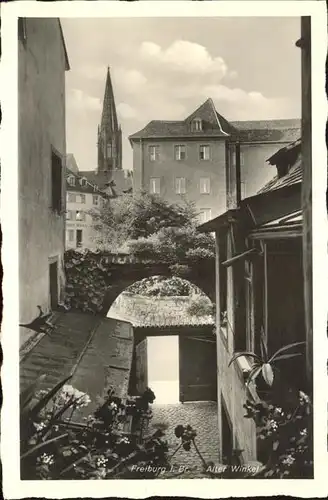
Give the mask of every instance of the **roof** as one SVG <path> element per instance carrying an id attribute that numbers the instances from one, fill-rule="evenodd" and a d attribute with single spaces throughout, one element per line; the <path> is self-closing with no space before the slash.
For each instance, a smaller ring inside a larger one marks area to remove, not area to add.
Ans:
<path id="1" fill-rule="evenodd" d="M 240 223 L 244 228 L 253 229 L 273 220 L 286 216 L 300 210 L 301 204 L 301 182 L 282 186 L 278 189 L 271 189 L 243 199 L 238 208 L 229 210 L 215 218 L 199 226 L 198 229 L 201 232 L 213 232 L 224 226 L 236 221 Z"/>
<path id="2" fill-rule="evenodd" d="M 75 154 L 69 153 L 66 156 L 66 168 L 67 168 L 71 171 L 77 174 L 79 173 L 79 169 L 74 155 Z"/>
<path id="3" fill-rule="evenodd" d="M 80 171 L 79 174 L 84 177 L 92 184 L 97 185 L 100 190 L 105 190 L 111 187 L 111 194 L 121 195 L 132 190 L 132 176 L 128 174 L 124 169 L 119 169 L 106 172 L 88 171 Z"/>
<path id="4" fill-rule="evenodd" d="M 212 315 L 205 315 L 199 316 L 189 314 L 189 308 L 194 300 L 203 300 L 210 306 L 212 305 L 211 300 L 205 295 L 163 297 L 151 297 L 143 296 L 126 292 L 122 292 L 112 306 L 108 314 L 108 317 L 130 321 L 134 327 L 140 327 L 147 328 L 156 327 L 197 326 L 214 325 L 214 319 Z"/>
<path id="5" fill-rule="evenodd" d="M 280 149 L 272 156 L 267 160 L 271 165 L 275 165 L 277 169 L 277 175 L 264 186 L 258 193 L 262 193 L 294 184 L 302 182 L 302 166 L 301 143 L 301 139 L 297 139 L 297 140 Z"/>
<path id="6" fill-rule="evenodd" d="M 102 190 L 96 184 L 91 182 L 82 172 L 77 172 L 79 173 L 74 172 L 68 168 L 66 168 L 66 189 L 67 191 L 87 193 L 98 194 L 104 197 L 106 193 Z M 78 181 L 77 185 L 72 185 L 68 183 L 68 178 L 72 176 Z M 86 179 L 87 183 L 83 186 L 80 181 L 83 179 Z"/>
<path id="7" fill-rule="evenodd" d="M 280 178 L 276 176 L 265 185 L 258 193 L 259 194 L 263 193 L 288 186 L 294 184 L 302 182 L 302 174 L 303 176 L 302 167 L 302 161 L 300 157 L 297 162 L 291 167 L 288 173 L 284 176 Z"/>
<path id="8" fill-rule="evenodd" d="M 186 119 L 178 121 L 158 120 L 154 120 L 150 122 L 141 130 L 129 137 L 130 141 L 143 138 L 158 138 L 181 137 L 202 137 L 206 136 L 221 137 L 223 138 L 233 131 L 229 124 L 222 116 L 218 114 L 214 106 L 213 100 L 209 98 L 191 114 Z M 200 118 L 202 121 L 202 130 L 198 131 L 191 129 L 190 125 L 193 119 Z"/>
<path id="9" fill-rule="evenodd" d="M 216 111 L 213 100 L 209 98 L 185 119 L 177 121 L 163 120 L 153 120 L 147 124 L 144 128 L 129 137 L 132 142 L 139 139 L 150 139 L 178 137 L 182 138 L 203 137 L 225 137 L 232 136 L 233 139 L 243 142 L 291 142 L 300 136 L 301 119 L 270 120 L 250 121 L 229 121 Z M 191 121 L 196 118 L 200 118 L 203 123 L 202 131 L 193 131 L 190 126 Z"/>
<path id="10" fill-rule="evenodd" d="M 52 388 L 59 382 L 72 373 L 72 378 L 68 383 L 78 390 L 88 393 L 92 402 L 85 410 L 88 413 L 92 412 L 97 406 L 96 398 L 105 394 L 111 384 L 115 390 L 118 396 L 123 397 L 127 395 L 130 370 L 132 361 L 133 347 L 133 332 L 130 324 L 121 321 L 83 313 L 67 312 L 56 312 L 51 320 L 55 325 L 54 331 L 48 335 L 44 335 L 34 348 L 23 358 L 20 364 L 20 391 L 24 390 L 42 374 L 46 375 L 39 389 Z"/>

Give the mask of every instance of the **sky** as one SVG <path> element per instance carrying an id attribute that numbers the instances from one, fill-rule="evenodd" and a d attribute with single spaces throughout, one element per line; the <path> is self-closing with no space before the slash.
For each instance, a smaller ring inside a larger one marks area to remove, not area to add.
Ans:
<path id="1" fill-rule="evenodd" d="M 145 18 L 61 19 L 71 69 L 66 74 L 66 117 L 67 153 L 73 153 L 80 170 L 94 170 L 97 166 L 97 128 L 100 120 L 107 68 L 110 67 L 118 116 L 123 131 L 123 168 L 132 169 L 132 149 L 127 137 L 142 128 L 152 119 L 175 120 L 184 119 L 210 96 L 214 101 L 217 111 L 229 120 L 245 120 L 299 118 L 301 114 L 301 50 L 294 45 L 300 37 L 300 19 L 291 17 L 209 18 Z"/>

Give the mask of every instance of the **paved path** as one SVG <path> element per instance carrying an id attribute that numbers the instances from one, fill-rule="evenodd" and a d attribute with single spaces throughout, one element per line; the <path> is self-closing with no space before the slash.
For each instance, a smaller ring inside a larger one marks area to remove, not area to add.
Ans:
<path id="1" fill-rule="evenodd" d="M 174 430 L 177 425 L 190 425 L 197 431 L 196 443 L 201 453 L 206 461 L 218 462 L 219 437 L 218 430 L 217 403 L 211 402 L 192 402 L 190 403 L 163 405 L 152 405 L 153 417 L 150 424 L 149 431 L 159 428 L 164 429 L 169 446 L 170 455 L 174 452 L 180 442 L 174 434 Z M 186 478 L 190 479 L 204 477 L 202 463 L 193 446 L 190 451 L 186 451 L 181 448 L 174 456 L 171 462 L 174 467 L 174 472 L 177 473 L 185 468 L 183 473 L 176 478 Z M 158 479 L 164 479 L 172 477 L 172 473 L 168 471 L 161 473 Z"/>

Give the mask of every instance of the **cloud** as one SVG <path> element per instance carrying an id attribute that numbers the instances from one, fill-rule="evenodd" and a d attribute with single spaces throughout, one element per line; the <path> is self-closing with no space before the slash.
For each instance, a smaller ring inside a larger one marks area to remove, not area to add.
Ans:
<path id="1" fill-rule="evenodd" d="M 128 104 L 124 102 L 120 102 L 117 106 L 117 111 L 119 116 L 124 119 L 133 119 L 137 118 L 137 113 L 136 109 L 132 107 Z"/>
<path id="2" fill-rule="evenodd" d="M 92 80 L 98 80 L 102 81 L 105 80 L 107 72 L 107 66 L 105 65 L 83 65 L 77 69 L 77 72 L 83 77 Z"/>
<path id="3" fill-rule="evenodd" d="M 222 114 L 226 113 L 228 119 L 245 120 L 277 119 L 286 117 L 293 112 L 289 108 L 288 101 L 282 98 L 275 97 L 269 98 L 259 92 L 253 91 L 248 92 L 239 88 L 232 88 L 222 85 L 204 86 L 201 92 L 204 97 L 212 97 L 216 104 L 217 110 Z"/>
<path id="4" fill-rule="evenodd" d="M 135 69 L 131 69 L 120 67 L 113 69 L 113 79 L 118 87 L 119 86 L 120 90 L 129 93 L 134 93 L 140 91 L 147 82 L 147 79 L 144 74 L 140 71 Z"/>
<path id="5" fill-rule="evenodd" d="M 175 40 L 168 48 L 164 50 L 158 45 L 152 42 L 147 41 L 142 43 L 139 49 L 139 53 L 142 60 L 155 64 L 163 64 L 172 70 L 190 74 L 208 74 L 215 73 L 220 80 L 227 74 L 227 66 L 222 57 L 212 57 L 205 47 L 196 43 L 184 40 Z"/>
<path id="6" fill-rule="evenodd" d="M 80 89 L 72 88 L 69 93 L 67 99 L 67 105 L 69 108 L 84 111 L 99 111 L 102 107 L 100 99 L 89 95 Z"/>

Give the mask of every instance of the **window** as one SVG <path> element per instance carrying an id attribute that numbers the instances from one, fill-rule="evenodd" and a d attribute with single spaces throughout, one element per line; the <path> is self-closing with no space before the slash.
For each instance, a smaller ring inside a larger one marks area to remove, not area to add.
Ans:
<path id="1" fill-rule="evenodd" d="M 75 186 L 75 177 L 73 176 L 69 176 L 67 180 L 68 180 L 68 184 L 72 186 Z"/>
<path id="2" fill-rule="evenodd" d="M 83 178 L 81 178 L 80 181 L 81 186 L 86 186 L 87 184 L 87 179 Z"/>
<path id="3" fill-rule="evenodd" d="M 203 194 L 210 194 L 210 178 L 201 177 L 200 180 L 200 193 Z"/>
<path id="4" fill-rule="evenodd" d="M 200 160 L 209 160 L 210 158 L 210 146 L 208 145 L 201 145 L 200 148 L 199 152 L 199 156 Z"/>
<path id="5" fill-rule="evenodd" d="M 98 195 L 93 195 L 93 205 L 98 205 L 99 203 L 99 199 Z"/>
<path id="6" fill-rule="evenodd" d="M 111 158 L 112 156 L 112 146 L 111 144 L 107 144 L 107 148 L 106 150 L 107 154 L 107 158 Z"/>
<path id="7" fill-rule="evenodd" d="M 76 211 L 76 220 L 79 221 L 84 221 L 86 220 L 86 216 L 85 212 L 81 211 Z"/>
<path id="8" fill-rule="evenodd" d="M 151 145 L 153 146 L 149 146 L 149 157 L 150 161 L 157 161 L 159 158 L 159 146 Z"/>
<path id="9" fill-rule="evenodd" d="M 186 158 L 186 147 L 183 145 L 176 145 L 174 149 L 175 149 L 175 160 L 185 160 Z"/>
<path id="10" fill-rule="evenodd" d="M 160 194 L 160 178 L 151 178 L 150 181 L 150 193 L 155 194 Z"/>
<path id="11" fill-rule="evenodd" d="M 204 223 L 210 220 L 211 218 L 211 209 L 209 208 L 202 208 L 200 209 L 201 223 Z"/>
<path id="12" fill-rule="evenodd" d="M 69 210 L 66 212 L 66 220 L 73 220 L 73 211 Z"/>
<path id="13" fill-rule="evenodd" d="M 192 129 L 195 131 L 202 131 L 202 120 L 198 118 L 195 118 L 192 123 Z"/>
<path id="14" fill-rule="evenodd" d="M 23 43 L 27 42 L 26 41 L 26 19 L 24 18 L 18 18 L 18 39 Z"/>
<path id="15" fill-rule="evenodd" d="M 67 201 L 71 203 L 75 203 L 76 201 L 76 194 L 74 193 L 67 193 Z"/>
<path id="16" fill-rule="evenodd" d="M 62 210 L 62 160 L 60 156 L 53 151 L 52 150 L 51 159 L 51 192 L 52 202 L 51 204 L 52 210 L 58 214 L 60 214 Z"/>
<path id="17" fill-rule="evenodd" d="M 176 178 L 175 183 L 175 188 L 176 194 L 185 194 L 186 192 L 186 179 L 184 178 Z"/>
<path id="18" fill-rule="evenodd" d="M 82 194 L 78 195 L 80 196 L 80 203 L 85 204 L 86 202 L 86 195 Z"/>
<path id="19" fill-rule="evenodd" d="M 69 242 L 73 242 L 74 240 L 74 230 L 69 229 L 67 233 L 68 233 L 68 240 Z"/>
<path id="20" fill-rule="evenodd" d="M 79 230 L 76 230 L 76 247 L 81 247 L 82 245 L 83 237 L 83 233 L 81 229 L 77 229 Z"/>

